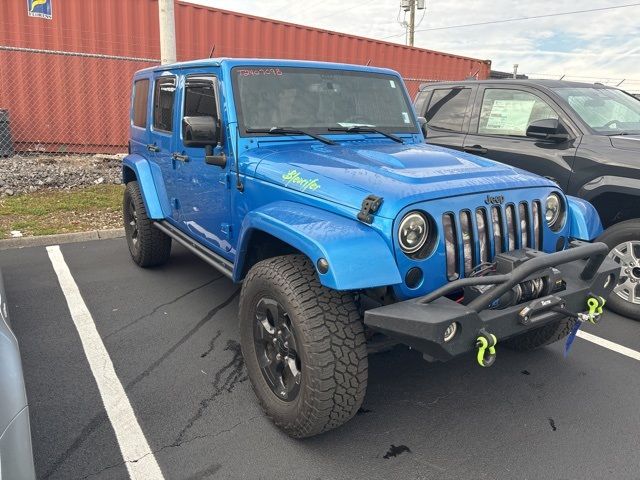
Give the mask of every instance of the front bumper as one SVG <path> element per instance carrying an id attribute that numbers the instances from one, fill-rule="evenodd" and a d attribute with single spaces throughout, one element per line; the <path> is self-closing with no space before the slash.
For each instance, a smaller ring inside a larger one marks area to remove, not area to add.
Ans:
<path id="1" fill-rule="evenodd" d="M 466 278 L 452 282 L 425 296 L 365 311 L 365 325 L 422 352 L 427 359 L 445 361 L 464 353 L 474 350 L 477 338 L 481 330 L 495 335 L 499 341 L 558 320 L 572 313 L 586 311 L 588 298 L 595 296 L 608 297 L 618 280 L 619 266 L 606 257 L 608 250 L 606 244 L 573 242 L 571 248 L 556 253 L 548 254 L 528 249 L 512 252 L 525 259 L 510 271 L 497 275 Z M 497 300 L 521 283 L 547 275 L 560 278 L 564 288 L 539 298 L 502 309 L 491 309 Z M 492 285 L 489 289 L 464 306 L 444 296 L 467 287 L 477 285 Z M 456 335 L 448 342 L 444 341 L 446 329 L 454 322 L 458 323 Z"/>

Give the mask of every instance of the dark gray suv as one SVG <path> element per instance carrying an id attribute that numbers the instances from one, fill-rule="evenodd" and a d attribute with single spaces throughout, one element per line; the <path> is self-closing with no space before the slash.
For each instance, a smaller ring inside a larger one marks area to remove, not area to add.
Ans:
<path id="1" fill-rule="evenodd" d="M 416 113 L 427 120 L 423 128 L 428 143 L 466 151 L 540 174 L 554 181 L 568 194 L 586 199 L 596 207 L 606 230 L 599 239 L 611 248 L 610 256 L 621 266 L 620 280 L 608 302 L 610 309 L 640 321 L 640 100 L 618 89 L 596 84 L 543 80 L 486 80 L 423 84 L 415 100 Z"/>

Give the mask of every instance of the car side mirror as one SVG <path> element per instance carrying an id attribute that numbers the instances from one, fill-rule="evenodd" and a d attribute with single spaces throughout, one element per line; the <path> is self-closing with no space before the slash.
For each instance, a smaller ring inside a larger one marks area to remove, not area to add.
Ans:
<path id="1" fill-rule="evenodd" d="M 426 139 L 427 135 L 427 121 L 425 117 L 417 116 L 419 117 L 417 117 L 420 128 Z"/>
<path id="2" fill-rule="evenodd" d="M 548 140 L 553 140 L 559 142 L 567 140 L 569 138 L 569 134 L 563 124 L 557 119 L 550 118 L 548 119 L 543 119 L 532 122 L 527 128 L 526 132 L 526 136 L 532 138 Z"/>
<path id="3" fill-rule="evenodd" d="M 182 126 L 183 142 L 186 147 L 203 147 L 217 145 L 220 141 L 220 133 L 218 123 L 214 117 L 210 116 L 189 116 L 183 118 Z"/>

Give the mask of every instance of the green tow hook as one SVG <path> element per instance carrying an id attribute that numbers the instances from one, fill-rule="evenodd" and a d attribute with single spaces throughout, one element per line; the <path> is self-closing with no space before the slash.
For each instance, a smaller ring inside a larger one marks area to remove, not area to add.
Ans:
<path id="1" fill-rule="evenodd" d="M 600 296 L 593 296 L 587 299 L 587 304 L 588 308 L 587 319 L 591 324 L 596 324 L 600 318 L 603 312 L 603 308 L 606 302 L 604 298 Z"/>
<path id="2" fill-rule="evenodd" d="M 480 329 L 475 345 L 478 350 L 477 355 L 477 362 L 482 367 L 489 367 L 494 364 L 496 357 L 496 351 L 495 346 L 497 343 L 497 339 L 495 335 L 487 332 L 483 329 Z M 487 348 L 488 350 L 488 354 L 486 354 Z"/>

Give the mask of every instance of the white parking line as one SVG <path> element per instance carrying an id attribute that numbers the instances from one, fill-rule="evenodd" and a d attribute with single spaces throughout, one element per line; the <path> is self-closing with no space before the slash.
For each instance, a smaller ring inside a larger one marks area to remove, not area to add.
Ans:
<path id="1" fill-rule="evenodd" d="M 85 303 L 66 263 L 59 246 L 47 246 L 47 251 L 65 297 L 72 318 L 80 337 L 84 351 L 100 392 L 106 411 L 114 430 L 131 479 L 149 480 L 164 479 L 162 472 L 138 422 L 125 391 L 116 374 L 113 364 L 98 332 L 93 319 Z"/>
<path id="2" fill-rule="evenodd" d="M 585 340 L 593 343 L 618 353 L 634 359 L 640 361 L 640 352 L 633 350 L 621 345 L 602 338 L 580 330 L 577 332 L 577 336 Z"/>

